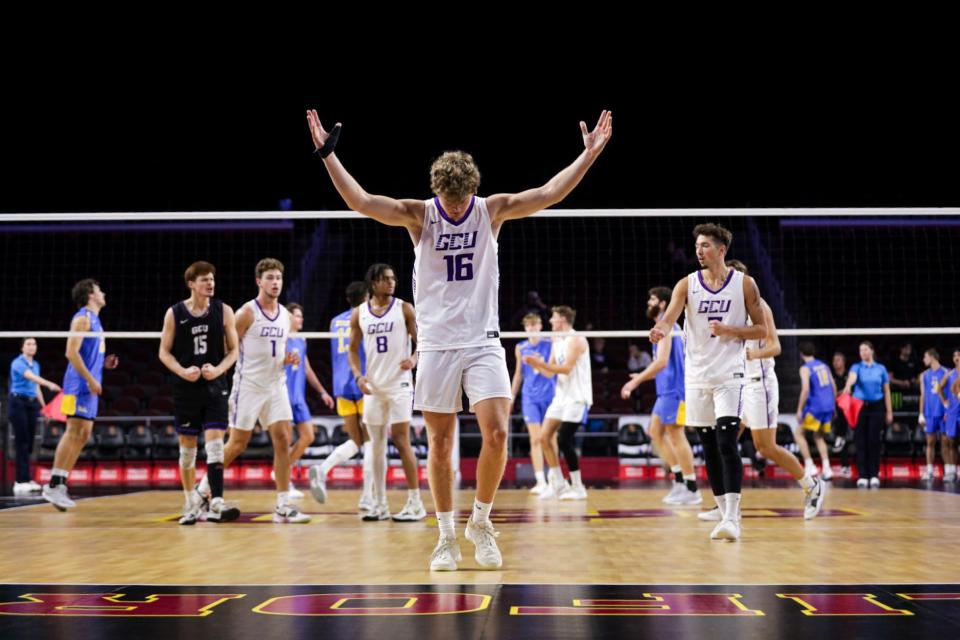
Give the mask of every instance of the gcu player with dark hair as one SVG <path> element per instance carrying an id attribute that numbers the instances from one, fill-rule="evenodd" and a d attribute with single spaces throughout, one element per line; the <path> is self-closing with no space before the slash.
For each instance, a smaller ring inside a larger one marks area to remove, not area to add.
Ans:
<path id="1" fill-rule="evenodd" d="M 753 279 L 726 265 L 724 261 L 732 239 L 732 233 L 719 224 L 701 224 L 694 228 L 697 258 L 703 268 L 680 280 L 673 289 L 670 303 L 659 321 L 651 331 L 650 339 L 655 344 L 671 335 L 674 324 L 684 309 L 686 414 L 687 425 L 697 428 L 703 447 L 708 477 L 722 518 L 711 534 L 712 539 L 738 540 L 740 536 L 740 504 L 742 480 L 742 464 L 737 446 L 745 372 L 744 339 L 758 340 L 766 336 L 763 311 L 757 286 Z M 730 327 L 744 327 L 741 335 L 734 337 Z M 748 316 L 754 324 L 745 328 Z"/>

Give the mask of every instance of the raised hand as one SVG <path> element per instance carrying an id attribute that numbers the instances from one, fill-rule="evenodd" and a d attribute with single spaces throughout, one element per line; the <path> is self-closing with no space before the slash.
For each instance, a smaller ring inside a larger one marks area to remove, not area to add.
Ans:
<path id="1" fill-rule="evenodd" d="M 600 154 L 612 136 L 612 111 L 603 110 L 601 114 L 596 126 L 593 130 L 588 132 L 586 123 L 581 121 L 580 126 L 583 137 L 584 146 L 589 153 L 595 156 Z"/>
<path id="2" fill-rule="evenodd" d="M 323 127 L 320 121 L 316 110 L 312 109 L 306 112 L 307 118 L 307 122 L 311 135 L 316 150 L 321 150 L 327 142 L 333 132 L 327 132 Z M 339 123 L 335 123 L 334 130 L 338 129 L 342 125 Z"/>

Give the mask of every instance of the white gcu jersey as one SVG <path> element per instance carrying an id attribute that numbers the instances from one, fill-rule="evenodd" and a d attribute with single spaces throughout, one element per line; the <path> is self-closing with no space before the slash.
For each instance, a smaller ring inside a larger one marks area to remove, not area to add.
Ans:
<path id="1" fill-rule="evenodd" d="M 416 246 L 413 286 L 418 332 L 418 351 L 438 351 L 499 344 L 498 288 L 499 284 L 498 247 L 484 198 L 474 197 L 465 215 L 459 221 L 453 222 L 443 210 L 437 198 L 426 201 L 426 211 L 420 240 Z"/>
<path id="2" fill-rule="evenodd" d="M 712 335 L 709 325 L 710 320 L 717 320 L 731 326 L 745 326 L 747 319 L 743 290 L 743 274 L 730 267 L 726 282 L 716 291 L 711 291 L 704 283 L 701 270 L 687 276 L 688 289 L 684 325 L 685 353 L 685 384 L 687 389 L 704 389 L 745 382 L 745 357 L 743 340 L 730 337 L 716 337 Z"/>
<path id="3" fill-rule="evenodd" d="M 363 337 L 363 345 L 366 356 L 366 378 L 376 392 L 389 392 L 403 387 L 412 388 L 412 375 L 410 370 L 401 370 L 400 363 L 411 356 L 411 345 L 403 312 L 403 300 L 395 298 L 382 316 L 377 316 L 372 310 L 369 302 L 359 306 L 359 324 Z"/>
<path id="4" fill-rule="evenodd" d="M 593 405 L 592 386 L 592 380 L 590 364 L 590 351 L 589 346 L 579 357 L 569 374 L 557 374 L 557 382 L 555 394 L 555 402 L 562 403 L 582 403 L 588 405 Z M 564 364 L 567 360 L 568 349 L 574 337 L 555 338 L 552 345 L 552 356 L 558 364 Z"/>
<path id="5" fill-rule="evenodd" d="M 774 358 L 764 358 L 760 360 L 746 360 L 746 353 L 744 353 L 745 367 L 745 372 L 747 380 L 752 380 L 760 378 L 764 375 L 768 375 L 774 370 L 775 364 Z M 765 345 L 765 340 L 747 340 L 745 344 L 745 349 L 759 350 Z M 752 325 L 752 321 L 748 316 L 747 321 L 747 325 Z"/>
<path id="6" fill-rule="evenodd" d="M 236 389 L 241 385 L 273 389 L 279 382 L 285 384 L 286 376 L 283 362 L 286 354 L 286 344 L 290 329 L 290 320 L 289 313 L 283 305 L 278 305 L 278 310 L 275 316 L 269 317 L 260 306 L 256 299 L 245 304 L 254 312 L 254 321 L 240 341 L 240 352 L 236 366 L 233 385 Z"/>

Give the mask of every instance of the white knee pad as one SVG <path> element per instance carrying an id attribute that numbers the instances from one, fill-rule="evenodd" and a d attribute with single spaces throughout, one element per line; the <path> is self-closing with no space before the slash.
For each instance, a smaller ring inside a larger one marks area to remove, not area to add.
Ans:
<path id="1" fill-rule="evenodd" d="M 215 440 L 208 440 L 205 444 L 205 449 L 207 457 L 207 464 L 222 463 L 224 462 L 224 442 L 220 439 Z"/>
<path id="2" fill-rule="evenodd" d="M 197 447 L 188 448 L 181 445 L 179 450 L 180 454 L 179 462 L 180 468 L 187 469 L 195 468 L 197 453 Z"/>

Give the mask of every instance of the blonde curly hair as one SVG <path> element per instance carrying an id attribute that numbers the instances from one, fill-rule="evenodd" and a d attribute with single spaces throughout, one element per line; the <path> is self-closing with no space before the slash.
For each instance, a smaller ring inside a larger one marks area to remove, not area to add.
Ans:
<path id="1" fill-rule="evenodd" d="M 472 156 L 464 151 L 449 151 L 444 153 L 432 163 L 430 174 L 431 191 L 435 194 L 451 201 L 459 202 L 476 193 L 480 183 L 480 173 Z"/>

